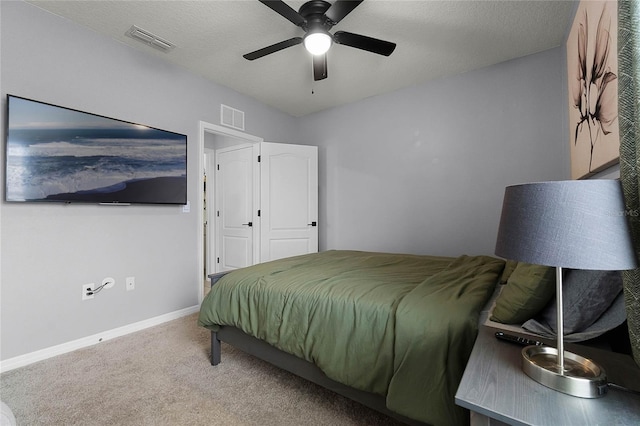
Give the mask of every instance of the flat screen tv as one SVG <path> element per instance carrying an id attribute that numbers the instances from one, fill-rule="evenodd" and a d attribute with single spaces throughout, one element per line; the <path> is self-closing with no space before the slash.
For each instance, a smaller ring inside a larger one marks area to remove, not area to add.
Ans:
<path id="1" fill-rule="evenodd" d="M 46 202 L 126 204 L 187 204 L 187 135 L 180 134 L 11 95 L 7 95 L 8 112 L 7 117 L 5 200 L 11 202 Z"/>

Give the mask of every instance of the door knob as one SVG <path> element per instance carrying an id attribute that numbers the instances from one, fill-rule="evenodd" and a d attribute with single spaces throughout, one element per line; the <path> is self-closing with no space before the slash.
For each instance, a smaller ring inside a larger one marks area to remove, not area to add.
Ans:
<path id="1" fill-rule="evenodd" d="M 311 226 L 317 226 L 317 222 L 315 221 L 313 221 L 309 224 L 307 225 Z"/>
<path id="2" fill-rule="evenodd" d="M 252 222 L 247 222 L 249 223 L 244 223 L 241 225 L 249 225 L 247 226 L 252 227 Z"/>

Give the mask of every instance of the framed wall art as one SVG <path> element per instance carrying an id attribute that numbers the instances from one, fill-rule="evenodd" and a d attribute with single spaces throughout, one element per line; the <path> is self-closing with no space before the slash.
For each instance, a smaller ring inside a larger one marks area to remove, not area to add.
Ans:
<path id="1" fill-rule="evenodd" d="M 569 132 L 572 179 L 586 178 L 618 162 L 619 158 L 618 97 L 617 18 L 617 0 L 601 1 L 582 0 L 578 7 L 567 42 L 567 64 L 569 119 Z"/>

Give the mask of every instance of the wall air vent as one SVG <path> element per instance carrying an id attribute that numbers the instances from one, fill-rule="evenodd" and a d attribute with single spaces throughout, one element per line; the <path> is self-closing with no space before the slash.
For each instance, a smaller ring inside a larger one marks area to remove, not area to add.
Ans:
<path id="1" fill-rule="evenodd" d="M 148 31 L 134 25 L 132 25 L 130 29 L 125 33 L 126 35 L 164 52 L 168 52 L 174 48 L 175 48 L 175 44 L 172 43 Z"/>
<path id="2" fill-rule="evenodd" d="M 221 103 L 221 124 L 236 129 L 244 131 L 245 126 L 244 121 L 244 112 L 230 107 Z"/>

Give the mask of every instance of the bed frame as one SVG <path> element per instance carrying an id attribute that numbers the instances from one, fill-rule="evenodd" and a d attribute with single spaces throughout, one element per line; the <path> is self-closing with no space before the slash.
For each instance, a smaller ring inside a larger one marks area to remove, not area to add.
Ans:
<path id="1" fill-rule="evenodd" d="M 315 364 L 280 350 L 273 346 L 252 336 L 246 334 L 238 328 L 230 326 L 221 326 L 218 331 L 211 331 L 211 365 L 216 367 L 221 361 L 221 342 L 224 342 L 290 373 L 315 383 L 320 386 L 384 414 L 408 425 L 415 426 L 426 426 L 426 424 L 406 417 L 387 409 L 384 396 L 356 389 L 330 379 Z M 228 272 L 222 272 L 209 275 L 212 286 Z"/>

